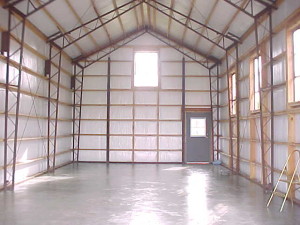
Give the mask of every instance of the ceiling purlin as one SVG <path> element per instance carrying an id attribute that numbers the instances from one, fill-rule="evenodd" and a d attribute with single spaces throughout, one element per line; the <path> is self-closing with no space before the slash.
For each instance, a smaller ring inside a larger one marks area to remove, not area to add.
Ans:
<path id="1" fill-rule="evenodd" d="M 188 15 L 188 17 L 190 17 L 194 7 L 195 1 L 196 0 L 192 0 Z M 181 39 L 182 41 L 183 42 L 186 35 L 187 30 L 187 26 L 186 28 L 185 26 L 183 34 Z M 189 22 L 190 21 L 189 18 L 187 18 L 185 24 L 187 25 Z"/>
<path id="2" fill-rule="evenodd" d="M 46 6 L 51 3 L 55 1 L 56 0 L 46 0 L 39 4 L 40 3 L 35 3 L 34 1 L 30 0 L 17 0 L 15 1 L 6 1 L 6 4 L 4 4 L 3 8 L 8 8 L 12 10 L 23 18 L 28 17 Z M 21 2 L 23 2 L 26 1 L 26 12 L 22 12 L 15 7 Z M 5 0 L 4 1 L 5 3 Z"/>
<path id="3" fill-rule="evenodd" d="M 157 14 L 156 10 L 152 10 L 153 22 L 153 27 L 156 28 L 157 27 L 156 20 L 156 12 Z M 155 2 L 154 4 L 156 4 Z"/>
<path id="4" fill-rule="evenodd" d="M 86 54 L 80 56 L 72 60 L 74 64 L 75 63 L 80 63 L 80 61 L 84 61 L 84 63 L 83 67 L 85 68 L 100 60 L 105 57 L 110 55 L 110 54 L 116 50 L 132 41 L 146 33 L 146 31 L 144 27 L 143 28 L 139 28 L 120 37 L 112 42 L 113 43 L 108 43 L 108 44 Z M 93 58 L 89 59 L 91 56 L 95 56 Z"/>
<path id="5" fill-rule="evenodd" d="M 197 30 L 193 28 L 190 24 L 191 23 L 186 24 L 181 21 L 174 16 L 171 16 L 163 10 L 163 9 L 169 9 L 167 10 L 173 11 L 173 14 L 176 14 L 175 13 L 191 21 L 201 27 L 203 27 L 208 31 L 212 32 L 216 35 L 219 35 L 223 38 L 221 39 L 225 39 L 229 40 L 234 43 L 236 40 L 212 28 L 208 26 L 197 21 L 190 17 L 188 17 L 182 13 L 170 8 L 171 7 L 166 6 L 161 3 L 157 2 L 157 5 L 162 6 L 160 7 L 164 8 L 162 9 L 160 8 L 156 7 L 150 3 L 148 2 L 145 3 L 149 5 L 158 11 L 163 14 L 171 18 L 178 23 L 186 27 L 190 30 L 197 34 L 202 36 L 203 38 L 217 46 L 225 51 L 226 50 L 228 46 L 225 46 L 225 42 L 222 42 L 222 44 L 220 44 L 213 39 L 209 37 L 208 32 L 206 32 L 206 35 L 201 33 Z"/>
<path id="6" fill-rule="evenodd" d="M 91 0 L 92 6 L 96 14 L 99 19 L 100 23 L 103 24 L 103 21 L 97 8 L 95 4 L 95 0 Z M 106 26 L 107 25 L 103 25 L 103 27 L 107 36 L 109 40 L 109 42 L 112 42 L 112 39 L 110 35 Z"/>
<path id="7" fill-rule="evenodd" d="M 148 33 L 157 39 L 180 52 L 187 57 L 200 64 L 206 68 L 210 69 L 219 62 L 219 59 L 212 57 L 207 57 L 204 53 L 197 51 L 191 47 L 182 43 L 181 43 L 172 37 L 168 37 L 163 33 L 148 27 L 145 27 L 134 30 L 133 32 L 128 33 L 124 36 L 122 35 L 112 43 L 110 43 L 102 47 L 73 59 L 73 63 L 82 63 L 85 65 L 79 64 L 84 68 L 85 68 L 100 60 L 105 57 L 109 56 L 113 52 L 123 46 L 141 36 L 147 32 Z"/>
<path id="8" fill-rule="evenodd" d="M 125 34 L 125 31 L 123 23 L 119 15 L 120 14 L 119 11 L 118 7 L 116 3 L 116 0 L 112 0 L 115 11 L 118 16 L 118 20 L 122 30 L 123 34 Z"/>
<path id="9" fill-rule="evenodd" d="M 144 8 L 144 4 L 141 4 L 139 8 L 140 8 L 141 17 L 142 21 L 142 26 L 145 26 L 145 21 Z"/>
<path id="10" fill-rule="evenodd" d="M 64 28 L 58 23 L 58 22 L 47 9 L 44 8 L 42 9 L 45 13 L 50 19 L 58 28 L 61 32 L 65 32 Z M 75 41 L 74 40 L 74 39 L 71 35 L 67 34 L 66 33 L 65 39 L 69 42 Z M 82 48 L 76 43 L 74 44 L 81 54 L 84 52 Z M 37 0 L 37 4 L 42 5 L 41 1 L 39 0 Z M 58 47 L 60 47 L 56 45 L 56 44 L 54 45 Z"/>
<path id="11" fill-rule="evenodd" d="M 220 62 L 219 59 L 212 57 L 208 56 L 204 53 L 200 52 L 196 50 L 192 47 L 185 44 L 181 43 L 174 38 L 173 37 L 164 35 L 163 33 L 156 30 L 150 29 L 152 28 L 147 28 L 147 32 L 159 40 L 171 47 L 175 49 L 187 57 L 200 64 L 205 67 L 205 68 L 210 69 Z"/>
<path id="12" fill-rule="evenodd" d="M 214 13 L 215 9 L 216 10 L 219 0 L 215 1 L 215 2 L 209 14 L 204 23 L 207 26 L 209 23 L 211 18 Z M 195 46 L 197 46 L 195 47 L 199 46 L 199 44 L 202 38 L 202 35 L 199 35 L 199 37 L 197 38 Z M 203 34 L 203 31 L 204 33 L 206 29 L 204 28 L 206 27 L 202 27 L 200 31 L 201 34 Z"/>
<path id="13" fill-rule="evenodd" d="M 148 4 L 147 6 L 147 11 L 148 25 L 151 26 L 152 24 L 151 19 L 150 8 Z M 143 4 L 142 3 L 142 5 L 143 5 Z"/>
<path id="14" fill-rule="evenodd" d="M 80 17 L 72 5 L 69 0 L 65 0 L 65 1 L 67 4 L 69 8 L 77 19 L 80 24 L 82 25 L 83 23 L 82 19 Z M 90 33 L 88 36 L 95 46 L 97 46 L 98 45 L 96 41 L 92 35 Z M 85 27 L 83 27 L 84 31 L 87 32 L 88 32 L 88 29 Z"/>
<path id="15" fill-rule="evenodd" d="M 106 13 L 101 15 L 101 16 L 91 20 L 69 31 L 65 32 L 65 31 L 60 34 L 55 36 L 47 41 L 52 42 L 54 42 L 59 39 L 65 39 L 67 35 L 72 34 L 72 33 L 77 31 L 77 37 L 70 41 L 65 45 L 61 46 L 62 50 L 70 46 L 71 45 L 76 44 L 76 42 L 80 40 L 96 30 L 100 28 L 118 18 L 122 15 L 128 12 L 143 3 L 137 2 L 134 0 L 131 1 L 118 7 L 117 9 L 121 9 L 123 10 L 121 13 L 117 14 L 115 12 L 116 9 L 110 11 Z M 92 23 L 94 27 L 89 29 L 89 31 L 85 33 L 79 32 L 84 28 L 82 27 L 87 26 Z M 106 16 L 111 15 L 109 14 L 113 14 L 111 18 L 107 20 L 103 23 L 98 23 L 99 19 L 99 18 L 103 18 Z M 125 8 L 126 6 L 126 9 L 122 9 Z"/>
<path id="16" fill-rule="evenodd" d="M 225 34 L 228 30 L 233 22 L 236 18 L 240 12 L 240 10 L 237 10 L 234 14 L 230 20 L 226 25 L 222 31 L 223 34 Z M 247 5 L 248 1 L 249 0 L 244 0 L 241 5 L 241 7 L 245 7 Z M 215 47 L 214 45 L 209 49 L 208 54 L 210 55 L 213 51 Z M 220 41 L 223 39 L 220 37 L 219 36 L 218 41 Z"/>
<path id="17" fill-rule="evenodd" d="M 140 25 L 140 22 L 138 18 L 138 9 L 136 8 L 134 8 L 134 13 L 136 21 L 137 26 L 139 29 Z"/>
<path id="18" fill-rule="evenodd" d="M 247 5 L 246 3 L 243 7 L 240 3 L 239 5 L 240 1 L 228 0 L 222 0 L 224 1 L 232 6 L 236 8 L 245 14 L 254 19 L 259 17 L 266 13 L 270 8 L 272 8 L 277 9 L 276 2 L 275 0 L 272 4 L 271 4 L 261 0 L 248 0 Z M 253 4 L 254 6 L 254 2 L 257 2 L 264 6 L 265 8 L 256 14 L 255 15 Z M 248 7 L 249 6 L 251 7 Z"/>
<path id="19" fill-rule="evenodd" d="M 170 16 L 173 16 L 173 12 L 171 10 L 170 12 L 169 16 L 170 15 L 168 23 L 168 27 L 167 36 L 171 35 L 170 34 L 170 32 L 172 21 L 172 17 Z M 174 8 L 175 0 L 171 0 L 171 3 L 170 8 L 173 9 Z"/>

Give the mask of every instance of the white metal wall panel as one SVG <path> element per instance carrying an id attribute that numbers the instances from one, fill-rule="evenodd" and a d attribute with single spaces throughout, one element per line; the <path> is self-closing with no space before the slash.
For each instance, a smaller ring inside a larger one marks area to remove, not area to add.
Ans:
<path id="1" fill-rule="evenodd" d="M 134 130 L 135 134 L 146 134 L 150 135 L 157 134 L 157 130 L 158 122 L 154 121 L 135 121 L 134 126 Z"/>
<path id="2" fill-rule="evenodd" d="M 156 119 L 157 117 L 157 112 L 158 110 L 156 106 L 135 106 L 134 115 L 135 119 Z"/>
<path id="3" fill-rule="evenodd" d="M 134 154 L 134 158 L 135 162 L 157 162 L 157 152 L 153 151 L 135 151 Z"/>
<path id="4" fill-rule="evenodd" d="M 151 150 L 156 150 L 158 146 L 157 145 L 157 137 L 151 136 L 135 136 L 134 139 L 134 148 L 137 149 L 144 149 L 148 150 L 153 149 Z"/>
<path id="5" fill-rule="evenodd" d="M 133 104 L 133 92 L 127 91 L 115 91 L 111 92 L 111 104 Z"/>
<path id="6" fill-rule="evenodd" d="M 96 161 L 100 162 L 104 162 L 106 159 L 106 151 L 102 151 L 88 150 L 81 150 L 79 154 L 79 161 L 85 161 L 96 162 Z"/>
<path id="7" fill-rule="evenodd" d="M 182 162 L 182 152 L 180 151 L 176 151 L 172 152 L 168 151 L 162 151 L 160 152 L 159 153 L 159 162 Z"/>
<path id="8" fill-rule="evenodd" d="M 154 92 L 138 91 L 140 92 L 135 92 L 134 94 L 135 100 L 134 98 L 135 104 L 157 104 L 158 100 L 158 96 L 157 92 L 152 91 Z"/>
<path id="9" fill-rule="evenodd" d="M 182 86 L 182 78 L 180 77 L 162 77 L 161 80 L 161 85 L 162 89 L 177 89 L 181 90 Z"/>
<path id="10" fill-rule="evenodd" d="M 107 78 L 103 76 L 86 76 L 88 77 L 84 77 L 83 88 L 84 90 L 88 89 L 89 90 L 106 90 L 107 86 Z"/>
<path id="11" fill-rule="evenodd" d="M 159 119 L 162 120 L 180 120 L 181 118 L 181 107 L 179 106 L 161 106 L 159 109 Z"/>

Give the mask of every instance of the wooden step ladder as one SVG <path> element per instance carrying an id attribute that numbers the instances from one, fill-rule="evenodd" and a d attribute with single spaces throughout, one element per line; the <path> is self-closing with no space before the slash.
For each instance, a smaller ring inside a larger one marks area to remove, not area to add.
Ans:
<path id="1" fill-rule="evenodd" d="M 291 189 L 292 185 L 300 185 L 300 177 L 299 173 L 297 174 L 298 167 L 300 166 L 300 152 L 299 150 L 295 150 L 291 153 L 290 153 L 281 172 L 281 173 L 275 187 L 274 188 L 272 193 L 267 204 L 267 206 L 268 208 L 274 196 L 275 195 L 283 198 L 283 201 L 281 205 L 280 212 L 282 212 L 283 208 Z M 282 177 L 285 173 L 287 174 L 288 165 L 291 159 L 293 159 L 292 156 L 295 155 L 295 158 L 298 153 L 298 159 L 294 162 L 296 163 L 291 177 L 286 179 L 283 179 Z M 288 187 L 286 193 L 279 192 L 278 190 L 278 186 L 280 182 L 287 183 L 288 185 Z M 291 199 L 291 200 L 293 204 L 293 199 Z M 300 188 L 299 186 L 296 190 Z"/>

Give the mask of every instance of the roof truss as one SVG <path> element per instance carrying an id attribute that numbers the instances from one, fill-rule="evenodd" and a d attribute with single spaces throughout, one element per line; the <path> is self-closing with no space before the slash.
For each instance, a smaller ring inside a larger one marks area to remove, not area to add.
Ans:
<path id="1" fill-rule="evenodd" d="M 5 0 L 6 4 L 2 7 L 7 8 L 8 8 L 19 15 L 24 18 L 28 17 L 46 6 L 51 3 L 55 1 L 56 0 L 44 0 L 42 4 L 33 0 Z M 15 7 L 16 6 L 20 3 L 25 3 L 25 9 L 20 10 Z"/>

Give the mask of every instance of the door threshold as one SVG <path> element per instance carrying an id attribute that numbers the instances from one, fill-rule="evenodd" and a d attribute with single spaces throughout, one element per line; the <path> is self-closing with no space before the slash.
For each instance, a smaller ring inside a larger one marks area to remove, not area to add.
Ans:
<path id="1" fill-rule="evenodd" d="M 197 165 L 206 165 L 211 163 L 209 162 L 187 162 L 187 164 L 191 164 L 194 165 L 192 164 Z"/>

